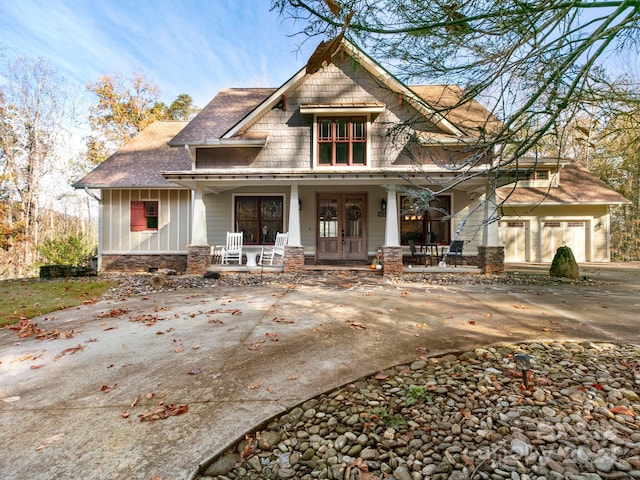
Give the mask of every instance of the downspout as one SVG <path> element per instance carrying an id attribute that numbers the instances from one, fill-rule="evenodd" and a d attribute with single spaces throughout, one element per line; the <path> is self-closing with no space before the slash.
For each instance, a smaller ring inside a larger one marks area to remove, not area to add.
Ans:
<path id="1" fill-rule="evenodd" d="M 97 260 L 96 271 L 99 272 L 101 271 L 102 263 L 102 236 L 103 228 L 102 223 L 104 218 L 103 215 L 103 205 L 102 198 L 96 195 L 89 190 L 86 185 L 84 188 L 85 193 L 97 201 L 99 210 L 98 213 L 98 229 Z"/>

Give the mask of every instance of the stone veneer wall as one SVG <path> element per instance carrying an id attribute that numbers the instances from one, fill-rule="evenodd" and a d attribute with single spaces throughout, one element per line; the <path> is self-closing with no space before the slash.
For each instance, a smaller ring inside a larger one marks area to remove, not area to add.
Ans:
<path id="1" fill-rule="evenodd" d="M 152 270 L 167 269 L 174 270 L 179 273 L 184 273 L 187 268 L 187 256 L 183 254 L 167 255 L 169 254 L 147 255 L 136 255 L 125 254 L 121 255 L 102 255 L 102 259 L 101 272 L 116 272 L 147 273 Z"/>
<path id="2" fill-rule="evenodd" d="M 403 273 L 403 252 L 402 247 L 398 247 L 382 246 L 382 255 L 383 275 L 398 275 Z"/>
<path id="3" fill-rule="evenodd" d="M 188 251 L 186 269 L 186 274 L 203 274 L 211 264 L 211 247 L 207 245 L 190 245 L 187 247 Z"/>
<path id="4" fill-rule="evenodd" d="M 483 274 L 505 274 L 505 263 L 504 246 L 478 246 L 478 266 Z"/>
<path id="5" fill-rule="evenodd" d="M 299 273 L 303 270 L 304 264 L 304 247 L 300 246 L 285 246 L 285 252 L 283 262 L 284 267 L 283 268 L 284 273 Z"/>

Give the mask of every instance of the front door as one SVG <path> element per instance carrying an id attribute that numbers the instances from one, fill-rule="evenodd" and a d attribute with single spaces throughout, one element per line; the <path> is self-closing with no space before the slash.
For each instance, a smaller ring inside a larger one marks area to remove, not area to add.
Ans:
<path id="1" fill-rule="evenodd" d="M 320 261 L 367 261 L 366 222 L 366 193 L 319 193 L 318 198 L 317 221 L 318 231 L 316 259 Z"/>

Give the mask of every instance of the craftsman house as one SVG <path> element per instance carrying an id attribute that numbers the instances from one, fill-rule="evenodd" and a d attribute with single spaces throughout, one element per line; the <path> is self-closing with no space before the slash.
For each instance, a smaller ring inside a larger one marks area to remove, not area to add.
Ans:
<path id="1" fill-rule="evenodd" d="M 285 270 L 296 270 L 306 263 L 367 263 L 382 248 L 385 272 L 399 273 L 409 254 L 409 243 L 439 245 L 440 251 L 454 239 L 464 240 L 463 263 L 478 265 L 485 272 L 500 271 L 505 261 L 550 261 L 557 246 L 570 244 L 580 261 L 609 261 L 609 208 L 626 201 L 577 164 L 542 159 L 520 169 L 521 182 L 495 189 L 488 184 L 487 170 L 494 160 L 490 149 L 483 149 L 481 134 L 500 124 L 476 101 L 443 112 L 442 105 L 455 105 L 463 92 L 452 86 L 405 86 L 351 43 L 340 38 L 322 44 L 304 67 L 279 88 L 224 89 L 190 122 L 155 122 L 74 185 L 99 198 L 99 270 L 104 271 L 151 271 L 163 267 L 200 274 L 210 265 L 217 247 L 225 245 L 228 232 L 241 232 L 244 247 L 273 245 L 277 232 L 288 232 L 283 262 Z M 429 187 L 436 191 L 444 184 L 452 187 L 421 208 L 410 194 L 411 188 Z M 481 157 L 471 176 L 459 179 L 459 170 L 450 167 L 472 153 Z M 505 201 L 496 213 L 495 204 Z"/>

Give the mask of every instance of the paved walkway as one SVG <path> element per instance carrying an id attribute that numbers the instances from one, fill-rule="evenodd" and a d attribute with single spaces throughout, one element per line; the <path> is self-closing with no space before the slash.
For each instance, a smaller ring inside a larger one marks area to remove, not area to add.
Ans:
<path id="1" fill-rule="evenodd" d="M 189 478 L 200 464 L 266 419 L 317 394 L 392 365 L 412 360 L 425 351 L 434 354 L 505 342 L 532 340 L 578 339 L 640 343 L 637 323 L 640 312 L 640 264 L 584 266 L 580 273 L 599 281 L 591 285 L 438 285 L 389 282 L 378 276 L 351 277 L 335 273 L 322 281 L 291 285 L 266 285 L 193 289 L 103 302 L 63 311 L 33 321 L 53 339 L 19 338 L 14 330 L 0 329 L 0 478 L 151 479 L 156 475 L 163 480 Z M 188 412 L 151 421 L 137 422 L 154 411 L 159 417 L 184 411 Z M 513 266 L 516 271 L 541 273 L 536 266 Z"/>

